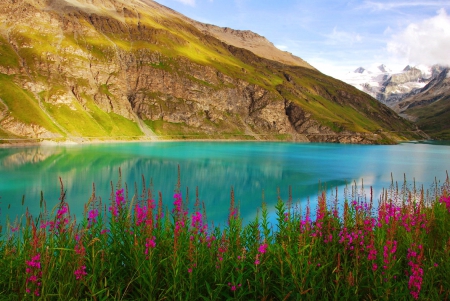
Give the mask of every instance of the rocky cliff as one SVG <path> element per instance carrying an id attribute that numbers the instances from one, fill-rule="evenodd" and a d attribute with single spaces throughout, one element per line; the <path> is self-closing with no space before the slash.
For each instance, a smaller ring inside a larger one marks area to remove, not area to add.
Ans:
<path id="1" fill-rule="evenodd" d="M 252 33 L 222 29 L 190 20 L 168 8 L 149 0 L 3 0 L 0 5 L 0 138 L 10 140 L 26 138 L 59 140 L 112 139 L 239 139 L 349 142 L 354 143 L 391 143 L 400 139 L 420 137 L 411 124 L 377 101 L 352 87 L 322 74 L 301 59 L 278 50 L 261 36 Z"/>
<path id="2" fill-rule="evenodd" d="M 450 140 L 450 68 L 444 68 L 440 73 L 435 75 L 429 83 L 424 87 L 402 99 L 393 106 L 393 109 L 403 116 L 417 123 L 423 130 L 431 135 L 435 138 L 446 140 Z"/>

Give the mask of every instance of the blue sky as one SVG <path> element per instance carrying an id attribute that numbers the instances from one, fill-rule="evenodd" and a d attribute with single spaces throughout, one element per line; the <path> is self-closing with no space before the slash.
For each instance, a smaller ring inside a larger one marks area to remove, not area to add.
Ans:
<path id="1" fill-rule="evenodd" d="M 368 68 L 383 63 L 394 70 L 403 68 L 408 64 L 450 64 L 450 0 L 428 1 L 361 1 L 289 0 L 157 0 L 157 2 L 173 9 L 195 20 L 220 26 L 253 31 L 265 37 L 280 49 L 288 51 L 304 59 L 324 73 L 337 77 L 361 66 Z"/>

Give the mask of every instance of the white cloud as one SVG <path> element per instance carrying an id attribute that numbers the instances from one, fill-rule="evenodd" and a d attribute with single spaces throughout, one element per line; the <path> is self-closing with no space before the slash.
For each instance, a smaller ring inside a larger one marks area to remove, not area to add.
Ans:
<path id="1" fill-rule="evenodd" d="M 407 26 L 405 30 L 397 34 L 392 35 L 391 39 L 387 44 L 387 50 L 398 57 L 407 59 L 410 64 L 424 64 L 428 65 L 437 64 L 450 64 L 450 58 L 449 54 L 450 48 L 450 18 L 444 9 L 441 9 L 436 16 L 422 21 L 418 23 L 413 23 Z"/>
<path id="2" fill-rule="evenodd" d="M 407 2 L 396 2 L 386 3 L 369 1 L 365 1 L 363 6 L 361 7 L 371 9 L 376 11 L 381 10 L 390 10 L 399 8 L 412 7 L 422 6 L 427 7 L 440 7 L 448 5 L 448 3 L 443 1 L 421 1 L 415 2 L 411 1 Z"/>
<path id="3" fill-rule="evenodd" d="M 329 39 L 328 40 L 327 43 L 332 44 L 351 44 L 358 43 L 362 41 L 362 38 L 360 34 L 349 32 L 343 31 L 339 31 L 336 26 L 335 28 L 334 26 L 332 33 L 325 36 Z"/>
<path id="4" fill-rule="evenodd" d="M 195 0 L 175 0 L 177 1 L 187 5 L 194 6 L 195 6 Z"/>

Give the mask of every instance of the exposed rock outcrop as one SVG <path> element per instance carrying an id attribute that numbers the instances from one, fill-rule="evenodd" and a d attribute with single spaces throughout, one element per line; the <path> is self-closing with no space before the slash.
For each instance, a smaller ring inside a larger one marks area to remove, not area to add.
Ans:
<path id="1" fill-rule="evenodd" d="M 393 131 L 408 133 L 411 129 L 411 124 L 401 119 L 388 109 L 354 88 L 322 74 L 301 59 L 279 50 L 263 37 L 249 31 L 238 31 L 195 22 L 153 1 L 91 0 L 8 0 L 0 3 L 0 44 L 2 51 L 0 62 L 0 97 L 8 110 L 3 110 L 0 132 L 20 137 L 45 138 L 61 137 L 95 139 L 121 137 L 143 137 L 151 140 L 157 137 L 186 138 L 276 139 L 302 141 L 323 141 L 349 143 L 391 143 L 408 135 L 388 134 Z"/>

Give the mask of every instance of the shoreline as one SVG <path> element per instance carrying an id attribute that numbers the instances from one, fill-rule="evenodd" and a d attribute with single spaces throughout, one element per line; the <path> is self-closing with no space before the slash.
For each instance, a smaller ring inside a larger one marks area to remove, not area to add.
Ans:
<path id="1" fill-rule="evenodd" d="M 171 139 L 159 137 L 157 139 L 151 138 L 140 137 L 136 139 L 99 139 L 97 138 L 93 139 L 78 137 L 73 140 L 67 139 L 62 141 L 58 141 L 50 138 L 26 138 L 0 139 L 0 141 L 8 141 L 4 143 L 0 143 L 0 148 L 32 147 L 39 146 L 80 146 L 84 145 L 107 144 L 132 143 L 146 143 L 150 142 L 154 143 L 163 142 L 275 142 L 298 143 L 336 143 L 338 142 L 319 142 L 311 141 L 289 140 L 265 139 L 252 139 L 220 138 L 188 139 Z M 427 141 L 440 141 L 438 140 L 401 140 L 391 145 L 396 145 L 402 143 L 419 143 Z M 378 145 L 376 144 L 352 143 L 356 145 Z M 348 143 L 337 143 L 339 144 L 346 144 Z"/>
<path id="2" fill-rule="evenodd" d="M 151 139 L 132 139 L 128 140 L 116 139 L 94 140 L 88 140 L 75 141 L 73 140 L 57 141 L 49 139 L 49 140 L 40 138 L 38 139 L 4 139 L 4 141 L 10 141 L 12 140 L 21 142 L 9 142 L 0 144 L 0 148 L 30 147 L 37 146 L 79 146 L 83 145 L 106 144 L 133 143 L 146 143 L 150 142 L 154 143 L 163 142 L 283 142 L 312 143 L 309 141 L 292 141 L 269 139 L 271 140 L 263 140 L 231 139 L 213 139 L 215 138 L 207 139 L 169 139 L 165 138 Z M 40 140 L 38 141 L 29 141 L 31 140 Z"/>

